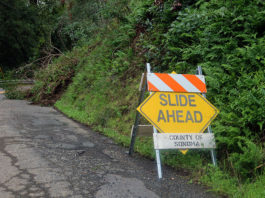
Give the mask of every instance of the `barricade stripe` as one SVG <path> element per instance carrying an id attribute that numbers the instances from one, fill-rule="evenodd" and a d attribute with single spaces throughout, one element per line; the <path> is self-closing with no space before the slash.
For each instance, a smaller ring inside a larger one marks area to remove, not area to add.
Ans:
<path id="1" fill-rule="evenodd" d="M 189 81 L 198 89 L 203 93 L 206 93 L 207 92 L 205 83 L 195 75 L 183 74 L 184 77 Z"/>
<path id="2" fill-rule="evenodd" d="M 160 73 L 153 73 L 157 76 L 164 82 L 174 91 L 183 92 L 187 92 L 187 90 L 185 89 L 177 82 L 168 74 Z"/>
<path id="3" fill-rule="evenodd" d="M 148 82 L 149 82 L 160 91 L 165 91 L 172 92 L 173 90 L 161 79 L 156 75 L 154 74 L 156 73 L 151 73 L 147 75 Z M 148 86 L 148 90 L 151 91 L 149 88 Z"/>
<path id="4" fill-rule="evenodd" d="M 148 83 L 148 90 L 151 91 L 159 91 L 159 89 L 157 89 L 149 80 Z"/>
<path id="5" fill-rule="evenodd" d="M 175 74 L 155 73 L 149 73 L 148 75 L 147 73 L 148 89 L 149 91 L 153 91 L 182 92 L 205 93 L 207 92 L 205 82 L 204 76 L 200 75 L 182 74 Z"/>
<path id="6" fill-rule="evenodd" d="M 189 81 L 181 74 L 176 75 L 168 74 L 183 87 L 188 91 L 186 92 L 193 92 L 198 93 L 202 91 L 199 90 Z"/>

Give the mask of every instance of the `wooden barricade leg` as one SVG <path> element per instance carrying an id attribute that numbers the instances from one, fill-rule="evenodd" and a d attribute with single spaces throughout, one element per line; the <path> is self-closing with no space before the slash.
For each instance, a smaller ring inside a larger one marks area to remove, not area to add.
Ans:
<path id="1" fill-rule="evenodd" d="M 138 130 L 138 128 L 141 114 L 140 116 L 140 114 L 137 110 L 136 112 L 136 116 L 132 131 L 131 137 L 131 141 L 129 149 L 129 155 L 132 155 L 133 154 L 135 141 Z M 141 91 L 139 99 L 138 106 L 141 104 L 144 99 L 144 95 L 146 90 L 147 84 L 146 75 L 145 73 L 142 79 L 141 86 Z"/>

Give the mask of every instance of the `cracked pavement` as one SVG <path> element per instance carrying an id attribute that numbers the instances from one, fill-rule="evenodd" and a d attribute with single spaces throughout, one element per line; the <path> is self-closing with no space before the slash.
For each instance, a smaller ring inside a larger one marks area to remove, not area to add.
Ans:
<path id="1" fill-rule="evenodd" d="M 156 198 L 160 197 L 167 198 L 205 198 L 218 197 L 214 194 L 209 192 L 201 186 L 194 184 L 188 184 L 188 180 L 181 176 L 179 172 L 170 168 L 164 166 L 163 171 L 164 177 L 162 181 L 158 181 L 155 161 L 144 158 L 136 154 L 130 158 L 126 152 L 128 149 L 115 144 L 112 140 L 96 132 L 67 118 L 63 115 L 50 107 L 43 107 L 31 105 L 26 101 L 14 100 L 9 100 L 5 98 L 3 94 L 0 94 L 0 198 L 56 197 L 93 198 Z"/>

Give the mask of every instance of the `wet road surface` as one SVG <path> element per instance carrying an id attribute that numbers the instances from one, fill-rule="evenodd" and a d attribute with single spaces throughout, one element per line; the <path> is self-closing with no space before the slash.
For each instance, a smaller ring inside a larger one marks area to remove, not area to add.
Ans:
<path id="1" fill-rule="evenodd" d="M 155 162 L 136 155 L 132 158 L 126 154 L 127 149 L 115 144 L 112 140 L 98 133 L 92 131 L 87 127 L 81 125 L 67 118 L 52 108 L 29 105 L 27 101 L 12 100 L 8 100 L 0 93 L 0 198 L 57 197 L 90 198 L 156 198 L 160 197 L 167 198 L 208 198 L 217 196 L 198 185 L 190 184 L 175 171 L 169 168 L 163 168 L 164 177 L 162 181 L 158 181 Z"/>

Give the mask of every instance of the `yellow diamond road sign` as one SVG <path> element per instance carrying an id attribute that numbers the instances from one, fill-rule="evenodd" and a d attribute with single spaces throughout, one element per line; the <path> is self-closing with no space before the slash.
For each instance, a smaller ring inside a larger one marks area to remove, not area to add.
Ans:
<path id="1" fill-rule="evenodd" d="M 196 93 L 155 92 L 146 99 L 137 109 L 144 117 L 162 133 L 199 133 L 204 131 L 218 114 L 219 110 L 212 105 L 209 101 L 200 94 Z"/>

